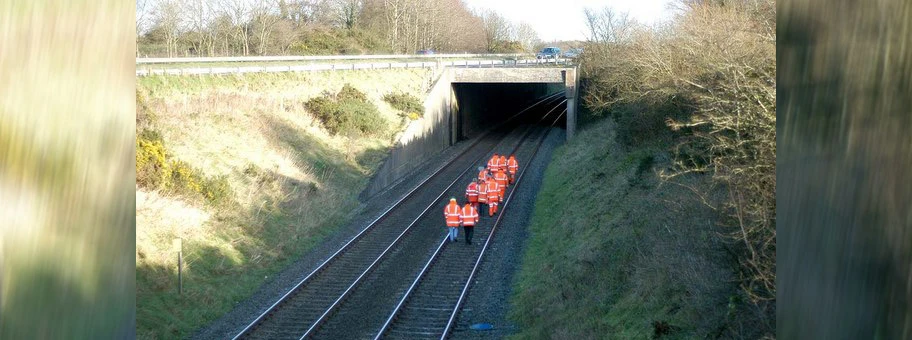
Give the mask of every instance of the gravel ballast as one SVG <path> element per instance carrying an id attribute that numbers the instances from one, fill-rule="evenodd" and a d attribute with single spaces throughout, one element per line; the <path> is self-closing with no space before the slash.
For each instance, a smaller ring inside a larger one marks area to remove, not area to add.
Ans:
<path id="1" fill-rule="evenodd" d="M 554 129 L 548 136 L 532 164 L 523 166 L 531 166 L 524 176 L 522 185 L 515 194 L 508 213 L 503 219 L 502 224 L 476 277 L 476 281 L 468 296 L 454 334 L 457 338 L 498 337 L 512 333 L 512 326 L 505 320 L 513 275 L 519 267 L 528 224 L 544 170 L 550 160 L 552 150 L 566 139 L 563 129 Z M 394 186 L 376 195 L 355 212 L 350 222 L 340 227 L 293 264 L 274 277 L 270 277 L 250 298 L 237 304 L 234 309 L 209 325 L 197 331 L 192 338 L 197 339 L 226 339 L 235 335 L 321 263 L 423 180 L 429 176 L 442 164 L 454 158 L 471 145 L 473 140 L 460 142 L 435 155 Z M 469 331 L 467 326 L 477 322 L 494 323 L 494 330 L 483 332 Z"/>
<path id="2" fill-rule="evenodd" d="M 232 338 L 264 311 L 346 243 L 358 234 L 370 223 L 421 182 L 432 174 L 442 165 L 450 161 L 472 145 L 475 139 L 462 141 L 438 153 L 407 175 L 398 183 L 371 198 L 368 202 L 363 202 L 361 207 L 354 213 L 351 220 L 338 228 L 291 265 L 273 277 L 269 277 L 247 300 L 239 301 L 232 310 L 210 324 L 198 330 L 190 339 L 228 339 Z"/>
<path id="3" fill-rule="evenodd" d="M 516 332 L 516 327 L 507 317 L 509 310 L 509 301 L 512 291 L 515 274 L 521 266 L 530 223 L 537 195 L 539 191 L 545 170 L 550 162 L 554 149 L 564 143 L 566 136 L 564 129 L 554 128 L 547 137 L 534 160 L 529 164 L 519 164 L 529 167 L 523 176 L 522 185 L 518 187 L 484 257 L 457 319 L 451 339 L 502 338 Z M 470 326 L 478 323 L 488 323 L 494 327 L 489 330 L 471 330 Z"/>

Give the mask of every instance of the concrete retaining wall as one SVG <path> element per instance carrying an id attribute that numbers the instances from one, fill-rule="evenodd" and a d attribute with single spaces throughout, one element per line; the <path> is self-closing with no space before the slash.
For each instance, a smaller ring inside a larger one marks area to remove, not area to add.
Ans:
<path id="1" fill-rule="evenodd" d="M 445 70 L 428 92 L 424 105 L 425 110 L 424 118 L 411 122 L 394 147 L 387 158 L 377 171 L 361 195 L 362 200 L 370 197 L 393 184 L 419 165 L 430 156 L 450 146 L 455 141 L 451 141 L 451 106 L 453 102 L 451 87 L 452 73 Z"/>

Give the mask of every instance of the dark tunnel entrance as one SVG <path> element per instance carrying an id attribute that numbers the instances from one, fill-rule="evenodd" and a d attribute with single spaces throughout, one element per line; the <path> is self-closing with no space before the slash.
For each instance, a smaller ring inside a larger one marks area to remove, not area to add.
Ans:
<path id="1" fill-rule="evenodd" d="M 558 94 L 554 100 L 550 100 L 523 114 L 523 118 L 517 122 L 534 123 L 553 108 L 555 112 L 549 117 L 557 117 L 566 107 L 566 102 L 563 95 L 565 87 L 563 83 L 457 83 L 453 82 L 452 87 L 455 99 L 453 125 L 454 142 L 461 140 L 473 138 L 484 131 L 505 121 L 512 116 L 549 95 Z M 566 129 L 566 114 L 554 125 Z M 545 124 L 549 124 L 554 120 L 549 118 Z"/>

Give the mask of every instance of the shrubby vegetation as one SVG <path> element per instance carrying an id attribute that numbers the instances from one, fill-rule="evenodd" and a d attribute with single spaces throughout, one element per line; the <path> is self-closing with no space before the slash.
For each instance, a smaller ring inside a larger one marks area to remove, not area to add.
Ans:
<path id="1" fill-rule="evenodd" d="M 402 112 L 404 116 L 411 120 L 415 120 L 423 116 L 424 112 L 424 106 L 420 99 L 410 94 L 398 92 L 400 93 L 389 93 L 382 98 L 394 108 Z"/>
<path id="2" fill-rule="evenodd" d="M 191 166 L 185 162 L 172 158 L 166 150 L 164 141 L 158 133 L 153 130 L 143 130 L 136 137 L 136 183 L 141 187 L 152 190 L 160 190 L 174 193 L 192 200 L 202 200 L 211 205 L 217 205 L 231 201 L 231 189 L 225 176 L 206 176 L 198 169 Z"/>
<path id="3" fill-rule="evenodd" d="M 581 95 L 590 123 L 571 144 L 580 151 L 559 150 L 546 175 L 532 227 L 533 234 L 518 283 L 513 318 L 521 324 L 520 338 L 545 333 L 586 339 L 609 333 L 625 339 L 670 336 L 705 338 L 755 338 L 775 334 L 776 215 L 775 196 L 776 115 L 775 3 L 770 0 L 719 1 L 681 0 L 673 21 L 645 27 L 610 9 L 585 11 L 591 37 L 581 57 Z M 641 214 L 642 206 L 662 207 L 659 214 Z M 580 202 L 563 197 L 569 193 L 591 198 Z M 564 172 L 589 174 L 580 179 L 557 175 Z M 690 196 L 688 202 L 671 202 Z M 586 194 L 591 186 L 600 189 Z"/>
<path id="4" fill-rule="evenodd" d="M 775 5 L 773 1 L 727 1 L 723 4 L 710 1 L 681 1 L 681 16 L 666 27 L 646 28 L 634 25 L 622 17 L 590 12 L 590 22 L 612 21 L 610 25 L 593 26 L 595 41 L 587 47 L 585 57 L 586 105 L 595 112 L 611 113 L 623 119 L 643 122 L 650 127 L 643 132 L 669 133 L 665 129 L 680 132 L 682 137 L 674 144 L 675 166 L 661 174 L 670 182 L 680 175 L 694 172 L 711 174 L 717 184 L 725 186 L 728 198 L 721 208 L 728 212 L 730 231 L 743 271 L 742 283 L 744 290 L 755 303 L 775 302 L 775 85 Z"/>
<path id="5" fill-rule="evenodd" d="M 337 94 L 325 93 L 321 96 L 310 99 L 305 103 L 305 107 L 315 116 L 329 132 L 335 135 L 339 134 L 351 136 L 368 135 L 374 135 L 379 134 L 387 130 L 388 122 L 380 115 L 376 106 L 361 92 L 347 83 Z"/>
<path id="6" fill-rule="evenodd" d="M 388 49 L 388 45 L 383 40 L 381 36 L 366 30 L 360 29 L 343 30 L 324 28 L 320 28 L 302 32 L 300 40 L 290 44 L 289 53 L 293 55 L 323 55 L 346 54 L 367 54 L 377 51 L 384 51 Z"/>

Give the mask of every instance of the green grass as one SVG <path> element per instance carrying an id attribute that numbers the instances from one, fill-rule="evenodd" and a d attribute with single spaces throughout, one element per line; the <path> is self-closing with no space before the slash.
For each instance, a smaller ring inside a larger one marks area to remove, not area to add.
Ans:
<path id="1" fill-rule="evenodd" d="M 334 135 L 325 131 L 303 104 L 327 90 L 335 94 L 348 83 L 360 91 L 344 90 L 346 96 L 358 96 L 362 103 L 383 104 L 380 112 L 371 112 L 377 119 L 397 116 L 380 98 L 390 90 L 415 94 L 424 92 L 421 84 L 427 73 L 413 70 L 382 70 L 309 74 L 253 74 L 238 76 L 175 77 L 161 76 L 137 78 L 137 128 L 142 129 L 140 137 L 163 141 L 161 150 L 148 147 L 148 154 L 167 157 L 145 157 L 163 164 L 182 164 L 204 193 L 209 179 L 215 187 L 228 190 L 228 199 L 210 202 L 182 192 L 139 187 L 136 193 L 136 277 L 137 337 L 145 339 L 185 338 L 230 310 L 253 293 L 256 289 L 350 219 L 360 206 L 357 196 L 366 185 L 369 175 L 379 166 L 391 141 L 384 136 L 393 134 L 395 126 L 389 124 L 380 136 Z M 184 271 L 182 296 L 177 293 L 177 254 L 169 249 L 171 240 L 177 237 L 183 238 Z"/>
<path id="2" fill-rule="evenodd" d="M 520 339 L 555 338 L 704 338 L 726 333 L 729 322 L 726 305 L 730 296 L 737 295 L 737 287 L 730 282 L 733 274 L 717 239 L 712 236 L 713 211 L 696 202 L 688 190 L 658 180 L 653 167 L 667 166 L 666 143 L 653 140 L 640 146 L 626 146 L 619 142 L 619 132 L 612 118 L 605 118 L 582 129 L 576 138 L 555 151 L 552 162 L 547 168 L 530 227 L 531 234 L 514 287 L 511 316 L 521 331 L 513 337 Z M 697 177 L 688 185 L 701 185 Z"/>
<path id="3" fill-rule="evenodd" d="M 320 161 L 325 170 L 339 174 L 321 184 L 324 189 L 317 189 L 313 184 L 284 183 L 282 190 L 291 197 L 287 202 L 272 201 L 261 211 L 220 211 L 215 214 L 215 228 L 209 230 L 204 238 L 192 239 L 184 242 L 184 295 L 177 294 L 176 253 L 169 265 L 155 264 L 142 260 L 145 254 L 140 253 L 137 263 L 137 335 L 141 338 L 185 338 L 197 328 L 215 319 L 251 294 L 266 279 L 286 267 L 300 255 L 314 246 L 337 226 L 345 223 L 358 205 L 356 195 L 366 183 L 366 176 L 357 172 L 349 164 L 333 161 L 333 151 L 320 148 L 318 142 L 292 134 L 284 142 L 295 148 L 317 148 L 314 161 Z M 279 176 L 267 170 L 251 167 L 247 173 L 253 182 L 271 184 L 279 181 Z M 307 208 L 299 209 L 306 202 Z"/>

